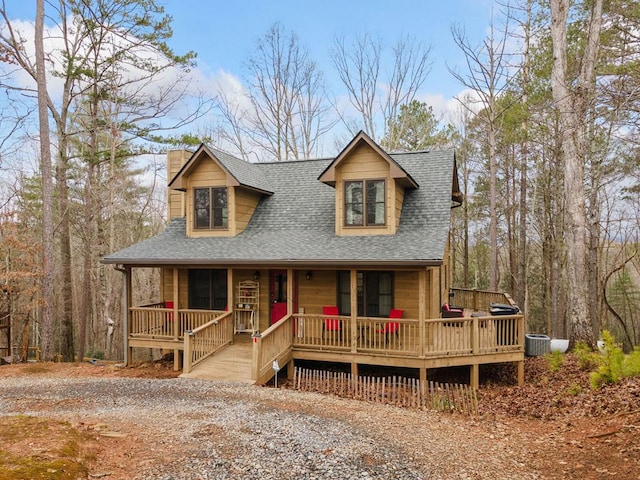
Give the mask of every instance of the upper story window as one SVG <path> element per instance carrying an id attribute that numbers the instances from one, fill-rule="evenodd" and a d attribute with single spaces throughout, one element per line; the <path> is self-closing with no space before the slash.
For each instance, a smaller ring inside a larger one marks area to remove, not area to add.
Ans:
<path id="1" fill-rule="evenodd" d="M 385 204 L 385 180 L 365 180 L 363 181 L 346 181 L 344 185 L 345 191 L 345 226 L 368 226 L 385 225 L 385 215 L 386 211 Z"/>
<path id="2" fill-rule="evenodd" d="M 212 187 L 210 188 L 194 188 L 194 228 L 201 229 L 224 229 L 228 227 L 227 187 Z"/>

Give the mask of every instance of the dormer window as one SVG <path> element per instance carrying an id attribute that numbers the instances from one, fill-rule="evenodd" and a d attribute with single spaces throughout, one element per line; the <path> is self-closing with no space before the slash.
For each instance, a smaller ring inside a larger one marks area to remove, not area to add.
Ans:
<path id="1" fill-rule="evenodd" d="M 228 228 L 227 187 L 211 187 L 209 188 L 195 188 L 194 191 L 194 228 L 199 229 L 224 229 Z"/>
<path id="2" fill-rule="evenodd" d="M 385 180 L 363 180 L 361 181 L 345 181 L 344 185 L 345 211 L 345 226 L 384 226 L 386 222 L 385 193 Z"/>

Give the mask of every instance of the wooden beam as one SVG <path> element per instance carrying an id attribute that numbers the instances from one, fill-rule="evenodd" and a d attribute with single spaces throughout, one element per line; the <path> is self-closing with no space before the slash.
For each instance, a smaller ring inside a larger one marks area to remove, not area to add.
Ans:
<path id="1" fill-rule="evenodd" d="M 290 268 L 287 271 L 287 315 L 293 315 L 294 291 L 294 270 Z"/>
<path id="2" fill-rule="evenodd" d="M 176 266 L 173 269 L 173 311 L 172 315 L 173 323 L 173 332 L 174 340 L 178 340 L 179 334 L 179 318 L 178 314 L 179 304 L 179 270 Z M 178 349 L 174 349 L 174 371 L 179 371 L 181 367 L 180 355 L 180 351 Z"/>
<path id="3" fill-rule="evenodd" d="M 420 340 L 419 351 L 419 357 L 424 358 L 426 350 L 426 344 L 425 346 L 426 339 L 425 330 L 426 326 L 424 320 L 428 317 L 426 316 L 427 296 L 427 273 L 424 269 L 418 272 L 418 302 L 419 336 Z"/>
<path id="4" fill-rule="evenodd" d="M 517 378 L 518 386 L 523 386 L 525 377 L 524 374 L 525 374 L 524 369 L 525 364 L 524 360 L 519 361 L 515 362 L 517 366 Z"/>
<path id="5" fill-rule="evenodd" d="M 479 388 L 479 365 L 477 364 L 472 364 L 470 368 L 470 385 L 474 390 L 478 390 Z"/>
<path id="6" fill-rule="evenodd" d="M 123 272 L 125 276 L 125 282 L 123 294 L 124 312 L 123 316 L 124 322 L 124 345 L 125 365 L 130 367 L 133 355 L 132 356 L 133 351 L 128 342 L 129 336 L 131 332 L 131 315 L 130 308 L 132 305 L 132 271 L 130 267 L 126 267 Z"/>
<path id="7" fill-rule="evenodd" d="M 351 352 L 354 353 L 357 351 L 357 344 L 358 334 L 357 321 L 358 307 L 357 290 L 358 286 L 357 279 L 357 270 L 352 268 L 350 271 L 350 290 L 351 328 L 350 332 L 351 338 Z M 357 372 L 357 365 L 356 370 Z"/>
<path id="8" fill-rule="evenodd" d="M 232 268 L 228 268 L 227 271 L 227 311 L 231 312 L 233 310 L 234 300 L 233 296 L 234 294 L 234 272 Z"/>

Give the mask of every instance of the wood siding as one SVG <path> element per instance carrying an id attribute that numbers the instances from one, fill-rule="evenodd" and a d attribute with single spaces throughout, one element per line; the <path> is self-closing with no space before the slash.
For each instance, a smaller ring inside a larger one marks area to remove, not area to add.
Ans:
<path id="1" fill-rule="evenodd" d="M 394 216 L 393 218 L 395 222 L 395 232 L 399 227 L 401 217 L 402 209 L 404 198 L 404 188 L 400 184 L 396 182 L 395 187 L 395 211 L 392 212 Z"/>
<path id="2" fill-rule="evenodd" d="M 355 235 L 369 235 L 392 234 L 396 233 L 398 222 L 397 218 L 398 207 L 396 203 L 398 199 L 396 181 L 391 178 L 389 164 L 376 152 L 369 146 L 364 144 L 355 148 L 351 154 L 336 167 L 335 207 L 336 215 L 336 235 L 342 236 Z M 365 180 L 368 179 L 385 179 L 386 211 L 385 226 L 344 227 L 344 182 L 351 180 Z M 402 202 L 403 194 L 399 200 Z"/>
<path id="3" fill-rule="evenodd" d="M 336 289 L 337 279 L 337 274 L 335 270 L 312 270 L 312 280 L 307 280 L 304 271 L 300 271 L 298 277 L 298 309 L 304 309 L 304 314 L 322 314 L 322 306 L 332 306 L 337 304 L 337 293 Z"/>
<path id="4" fill-rule="evenodd" d="M 419 298 L 418 291 L 419 273 L 416 271 L 400 271 L 395 273 L 394 288 L 394 308 L 404 310 L 403 318 L 419 318 Z"/>
<path id="5" fill-rule="evenodd" d="M 197 237 L 230 236 L 234 236 L 234 222 L 235 218 L 234 205 L 235 199 L 234 188 L 228 188 L 227 194 L 228 214 L 228 229 L 194 229 L 194 189 L 201 187 L 222 187 L 227 186 L 227 175 L 216 162 L 208 158 L 205 158 L 194 166 L 187 179 L 186 184 L 187 188 L 186 201 L 187 236 L 196 238 Z"/>
<path id="6" fill-rule="evenodd" d="M 306 280 L 306 269 L 297 270 L 297 300 L 298 314 L 302 308 L 305 314 L 322 315 L 322 306 L 337 305 L 337 270 L 311 270 L 312 276 L 311 280 Z M 419 286 L 420 278 L 419 271 L 396 271 L 394 275 L 394 308 L 404 310 L 404 318 L 419 318 Z M 236 285 L 240 282 L 246 280 L 254 280 L 253 276 L 256 270 L 261 274 L 258 281 L 260 286 L 259 313 L 258 324 L 261 331 L 269 328 L 271 307 L 270 301 L 269 269 L 245 269 L 233 270 L 233 285 L 228 286 L 233 289 L 234 306 L 237 302 L 235 296 Z M 426 307 L 425 318 L 436 318 L 440 316 L 440 310 L 439 267 L 434 267 L 427 270 L 425 277 Z M 178 308 L 188 308 L 188 268 L 179 268 L 179 291 Z M 173 297 L 173 268 L 162 268 L 162 287 L 163 301 L 171 301 Z"/>
<path id="7" fill-rule="evenodd" d="M 235 199 L 234 203 L 235 207 L 235 234 L 238 234 L 244 231 L 250 220 L 262 196 L 256 192 L 251 191 L 238 187 L 234 187 Z"/>
<path id="8" fill-rule="evenodd" d="M 185 192 L 177 191 L 179 190 L 168 189 L 167 194 L 168 219 L 185 217 Z M 170 182 L 180 169 L 187 161 L 192 153 L 186 150 L 170 150 L 167 155 L 167 182 Z"/>

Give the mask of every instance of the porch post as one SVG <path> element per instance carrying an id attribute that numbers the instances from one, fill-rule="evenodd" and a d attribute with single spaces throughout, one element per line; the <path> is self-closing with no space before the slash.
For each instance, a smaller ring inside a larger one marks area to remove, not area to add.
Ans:
<path id="1" fill-rule="evenodd" d="M 426 330 L 425 326 L 427 297 L 426 296 L 426 271 L 420 269 L 418 279 L 418 302 L 419 310 L 418 314 L 419 324 L 419 357 L 424 358 L 426 350 Z M 426 382 L 426 369 L 424 369 L 425 377 Z M 421 380 L 422 378 L 422 368 L 421 371 Z"/>
<path id="2" fill-rule="evenodd" d="M 472 347 L 472 355 L 479 355 L 479 326 L 478 317 L 472 317 L 472 343 L 471 341 Z"/>
<path id="3" fill-rule="evenodd" d="M 524 384 L 524 368 L 525 364 L 524 360 L 521 360 L 516 362 L 517 366 L 517 380 L 518 386 L 523 386 Z"/>
<path id="4" fill-rule="evenodd" d="M 357 269 L 350 269 L 350 302 L 351 318 L 350 322 L 351 328 L 350 327 L 351 343 L 351 352 L 355 353 L 357 350 L 358 328 L 357 323 L 358 306 L 357 301 Z M 352 374 L 357 375 L 357 364 L 352 364 Z M 355 373 L 353 372 L 355 367 Z"/>
<path id="5" fill-rule="evenodd" d="M 123 341 L 124 345 L 124 362 L 126 366 L 129 366 L 132 359 L 132 348 L 129 347 L 129 336 L 131 331 L 130 310 L 132 299 L 132 276 L 131 267 L 126 267 L 123 269 L 118 269 L 125 275 L 125 279 L 122 299 L 124 308 L 123 313 L 123 321 L 124 337 Z"/>
<path id="6" fill-rule="evenodd" d="M 479 388 L 479 365 L 477 364 L 472 364 L 470 367 L 470 382 L 471 386 L 474 390 L 478 390 Z"/>
<path id="7" fill-rule="evenodd" d="M 261 342 L 261 334 L 258 332 L 252 334 L 253 351 L 252 354 L 252 381 L 257 382 L 260 371 Z"/>
<path id="8" fill-rule="evenodd" d="M 179 278 L 179 270 L 176 266 L 173 270 L 173 334 L 174 340 L 178 341 L 179 331 L 179 324 L 180 320 L 178 316 L 179 303 L 179 284 L 178 286 Z M 180 354 L 180 350 L 174 348 L 174 371 L 180 370 L 181 364 Z"/>
<path id="9" fill-rule="evenodd" d="M 294 284 L 294 271 L 290 267 L 287 271 L 287 314 L 288 316 L 293 314 L 294 287 L 293 282 Z"/>
<path id="10" fill-rule="evenodd" d="M 294 360 L 293 358 L 288 362 L 287 367 L 287 379 L 291 381 L 294 377 L 294 373 L 295 367 Z"/>
<path id="11" fill-rule="evenodd" d="M 227 311 L 232 313 L 234 305 L 234 281 L 233 268 L 229 268 L 227 271 Z"/>

